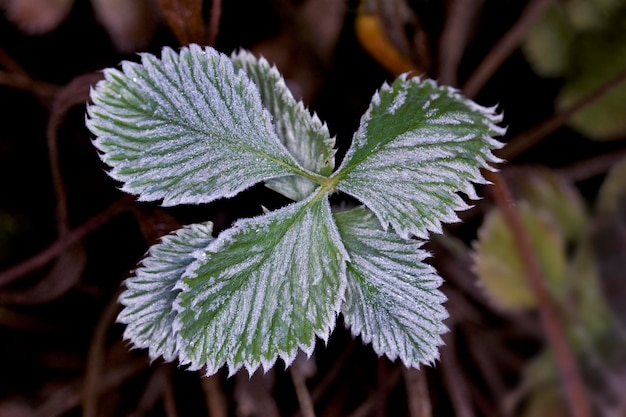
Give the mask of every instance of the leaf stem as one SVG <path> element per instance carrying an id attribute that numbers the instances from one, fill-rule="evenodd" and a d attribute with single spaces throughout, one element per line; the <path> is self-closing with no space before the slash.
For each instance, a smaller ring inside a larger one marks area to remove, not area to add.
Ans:
<path id="1" fill-rule="evenodd" d="M 555 311 L 545 284 L 545 278 L 542 272 L 514 201 L 501 175 L 495 172 L 486 172 L 484 176 L 494 184 L 494 197 L 504 216 L 510 228 L 524 265 L 529 284 L 537 300 L 541 322 L 545 331 L 549 345 L 552 350 L 564 389 L 566 398 L 572 417 L 590 417 L 591 414 L 586 392 L 581 379 L 575 358 L 567 342 L 562 325 Z"/>

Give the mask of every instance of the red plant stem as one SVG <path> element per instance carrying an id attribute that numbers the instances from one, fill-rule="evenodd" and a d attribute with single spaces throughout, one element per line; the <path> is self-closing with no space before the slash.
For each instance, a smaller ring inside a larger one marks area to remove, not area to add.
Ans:
<path id="1" fill-rule="evenodd" d="M 459 65 L 462 59 L 473 23 L 482 6 L 482 0 L 453 0 L 448 2 L 447 15 L 444 23 L 444 27 L 440 38 L 438 54 L 439 65 L 438 74 L 439 83 L 456 87 L 458 80 L 457 78 Z"/>
<path id="2" fill-rule="evenodd" d="M 612 90 L 626 81 L 626 67 L 623 70 L 603 84 L 593 92 L 562 111 L 556 113 L 552 116 L 536 126 L 519 134 L 508 141 L 505 147 L 496 152 L 497 156 L 509 160 L 525 151 L 562 126 L 573 115 L 577 112 L 593 104 L 599 100 Z"/>
<path id="3" fill-rule="evenodd" d="M 105 341 L 108 329 L 114 322 L 119 310 L 118 298 L 121 291 L 119 289 L 109 301 L 101 315 L 95 327 L 88 351 L 87 363 L 82 390 L 82 417 L 98 417 L 98 403 L 100 392 L 99 388 L 105 364 Z"/>
<path id="4" fill-rule="evenodd" d="M 315 417 L 314 407 L 313 402 L 308 389 L 306 383 L 305 377 L 299 369 L 297 363 L 293 363 L 289 368 L 292 379 L 300 407 L 301 414 L 305 417 Z"/>
<path id="5" fill-rule="evenodd" d="M 134 197 L 126 195 L 103 211 L 94 216 L 77 228 L 70 231 L 57 240 L 50 246 L 44 250 L 20 263 L 1 272 L 0 275 L 0 287 L 4 286 L 29 273 L 43 266 L 53 259 L 58 256 L 70 246 L 81 239 L 107 221 L 115 215 L 129 209 Z"/>
<path id="6" fill-rule="evenodd" d="M 409 368 L 403 367 L 403 372 L 407 397 L 409 416 L 412 417 L 432 417 L 432 407 L 429 395 L 428 384 L 424 368 L 420 370 L 413 368 Z"/>
<path id="7" fill-rule="evenodd" d="M 472 99 L 482 88 L 506 59 L 517 47 L 524 36 L 533 24 L 553 2 L 553 0 L 534 0 L 525 8 L 520 17 L 516 22 L 488 53 L 477 68 L 468 79 L 462 89 L 465 96 Z"/>
<path id="8" fill-rule="evenodd" d="M 455 336 L 452 329 L 452 331 L 444 335 L 444 344 L 441 350 L 441 368 L 444 384 L 450 399 L 451 404 L 454 411 L 454 415 L 458 417 L 476 417 L 472 405 L 472 400 L 470 394 L 468 380 L 460 366 L 455 348 Z"/>
<path id="9" fill-rule="evenodd" d="M 524 265 L 529 284 L 537 300 L 540 317 L 549 345 L 552 350 L 564 389 L 565 395 L 572 417 L 590 417 L 591 414 L 586 392 L 581 379 L 575 358 L 568 344 L 559 318 L 553 307 L 548 291 L 545 285 L 545 278 L 538 262 L 514 201 L 501 175 L 496 172 L 486 172 L 485 177 L 493 183 L 494 197 L 504 216 L 510 228 Z"/>

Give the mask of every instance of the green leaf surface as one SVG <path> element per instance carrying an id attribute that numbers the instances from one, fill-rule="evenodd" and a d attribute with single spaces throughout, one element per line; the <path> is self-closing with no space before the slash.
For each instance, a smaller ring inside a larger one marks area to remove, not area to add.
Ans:
<path id="1" fill-rule="evenodd" d="M 316 115 L 309 113 L 302 103 L 295 100 L 278 70 L 275 66 L 271 66 L 267 60 L 263 58 L 258 59 L 251 53 L 245 50 L 241 50 L 231 55 L 235 69 L 243 69 L 251 80 L 258 86 L 263 104 L 269 111 L 273 118 L 273 123 L 278 137 L 301 166 L 310 171 L 328 177 L 334 168 L 335 140 L 331 138 L 326 124 L 322 123 Z M 296 201 L 304 199 L 313 192 L 318 185 L 309 179 L 296 175 L 272 179 L 265 182 L 268 187 Z"/>
<path id="2" fill-rule="evenodd" d="M 176 338 L 172 326 L 175 315 L 173 305 L 179 291 L 174 288 L 190 264 L 197 259 L 192 255 L 196 250 L 203 249 L 212 241 L 212 223 L 189 225 L 163 237 L 161 242 L 151 247 L 141 267 L 136 270 L 133 276 L 124 281 L 125 289 L 118 300 L 124 307 L 118 316 L 117 321 L 126 324 L 124 338 L 131 341 L 136 348 L 149 348 L 149 356 L 154 359 L 161 355 L 167 361 L 172 361 L 177 357 Z"/>
<path id="3" fill-rule="evenodd" d="M 190 267 L 178 287 L 181 291 L 176 302 L 177 316 L 174 327 L 178 332 L 181 363 L 196 369 L 206 366 L 207 375 L 213 374 L 224 364 L 228 365 L 231 375 L 243 366 L 252 374 L 261 364 L 267 371 L 279 357 L 288 365 L 293 361 L 299 348 L 308 354 L 312 353 L 316 335 L 326 341 L 335 323 L 346 287 L 345 268 L 346 252 L 342 245 L 332 216 L 327 198 L 316 194 L 305 200 L 255 218 L 238 221 L 234 227 L 220 234 Z"/>
<path id="4" fill-rule="evenodd" d="M 442 344 L 441 334 L 448 331 L 443 322 L 448 316 L 443 304 L 447 297 L 438 289 L 443 282 L 431 266 L 423 261 L 429 255 L 420 248 L 421 242 L 403 239 L 390 232 L 384 231 L 371 211 L 361 208 L 335 214 L 337 225 L 350 259 L 347 268 L 348 286 L 346 292 L 346 300 L 342 308 L 346 324 L 355 336 L 360 336 L 365 343 L 371 343 L 375 352 L 380 355 L 385 355 L 392 360 L 398 358 L 408 367 L 418 367 L 423 363 L 433 363 L 438 357 L 438 346 Z"/>
<path id="5" fill-rule="evenodd" d="M 109 68 L 105 70 L 105 79 L 98 83 L 90 95 L 94 103 L 88 107 L 87 126 L 95 136 L 94 144 L 101 153 L 102 160 L 111 167 L 108 175 L 123 183 L 122 191 L 138 195 L 142 201 L 162 200 L 164 206 L 205 203 L 224 197 L 230 197 L 260 181 L 293 174 L 308 175 L 290 154 L 277 136 L 271 121 L 271 116 L 262 104 L 258 88 L 242 71 L 236 72 L 229 58 L 213 49 L 193 46 L 181 48 L 179 54 L 168 48 L 164 48 L 160 59 L 150 54 L 141 54 L 141 63 L 123 62 L 121 70 Z"/>
<path id="6" fill-rule="evenodd" d="M 471 198 L 477 198 L 472 182 L 485 183 L 479 168 L 492 169 L 487 162 L 500 162 L 491 152 L 503 145 L 491 137 L 503 134 L 505 130 L 494 124 L 501 121 L 494 108 L 486 108 L 464 98 L 454 89 L 437 85 L 432 80 L 408 79 L 404 75 L 397 78 L 391 86 L 385 84 L 374 96 L 340 168 L 334 175 L 337 188 L 357 198 L 374 212 L 385 229 L 390 224 L 401 237 L 408 238 L 411 234 L 425 239 L 430 231 L 441 232 L 441 224 L 459 221 L 455 211 L 467 209 L 468 205 L 457 192 L 461 191 Z"/>

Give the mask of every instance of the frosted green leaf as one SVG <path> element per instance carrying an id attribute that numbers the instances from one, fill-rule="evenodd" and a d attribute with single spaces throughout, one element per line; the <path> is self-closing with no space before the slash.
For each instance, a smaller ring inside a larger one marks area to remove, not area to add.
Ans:
<path id="1" fill-rule="evenodd" d="M 196 45 L 182 48 L 178 54 L 169 48 L 164 48 L 160 59 L 150 54 L 141 54 L 141 63 L 123 62 L 121 70 L 109 68 L 104 71 L 105 79 L 99 82 L 91 93 L 93 104 L 88 107 L 87 126 L 95 136 L 94 144 L 101 153 L 101 159 L 111 167 L 108 175 L 123 183 L 122 191 L 138 195 L 142 201 L 162 200 L 164 206 L 205 203 L 224 197 L 230 197 L 260 181 L 293 174 L 307 175 L 276 136 L 269 112 L 263 107 L 258 88 L 241 70 L 236 73 L 229 58 L 211 48 L 202 49 Z"/>
<path id="2" fill-rule="evenodd" d="M 493 108 L 485 108 L 463 97 L 454 89 L 437 85 L 431 80 L 409 79 L 404 75 L 397 78 L 391 86 L 385 84 L 375 95 L 354 136 L 352 144 L 334 177 L 337 188 L 357 198 L 374 212 L 385 229 L 390 224 L 401 237 L 408 238 L 411 234 L 426 239 L 428 231 L 441 232 L 441 223 L 459 221 L 455 212 L 469 207 L 457 192 L 461 191 L 471 198 L 477 198 L 472 182 L 486 183 L 479 168 L 492 169 L 487 162 L 500 162 L 491 152 L 502 145 L 491 136 L 503 134 L 506 130 L 495 125 L 502 120 Z"/>
<path id="3" fill-rule="evenodd" d="M 264 106 L 268 109 L 272 116 L 275 129 L 278 137 L 301 166 L 312 172 L 327 176 L 331 173 L 334 167 L 335 141 L 330 135 L 326 124 L 322 123 L 316 115 L 311 115 L 301 102 L 296 102 L 278 69 L 263 58 L 258 59 L 250 52 L 242 50 L 231 56 L 235 68 L 244 70 L 250 79 L 258 86 Z M 294 200 L 302 200 L 312 193 L 317 186 L 312 180 L 297 175 L 272 179 L 265 182 L 268 187 Z"/>
<path id="4" fill-rule="evenodd" d="M 448 331 L 443 322 L 448 316 L 443 304 L 447 297 L 438 289 L 443 282 L 431 266 L 423 262 L 428 254 L 420 248 L 421 242 L 403 239 L 393 233 L 384 231 L 373 214 L 365 208 L 358 208 L 350 211 L 337 213 L 335 217 L 342 239 L 351 261 L 347 266 L 348 286 L 346 292 L 346 300 L 341 310 L 347 324 L 355 336 L 360 335 L 364 343 L 371 343 L 375 352 L 380 355 L 385 355 L 392 360 L 399 358 L 407 367 L 418 367 L 423 363 L 433 363 L 438 357 L 438 346 L 442 344 L 441 334 Z"/>
<path id="5" fill-rule="evenodd" d="M 177 357 L 176 340 L 172 325 L 175 314 L 173 303 L 179 291 L 173 288 L 188 267 L 196 258 L 192 255 L 194 251 L 205 248 L 212 240 L 212 223 L 208 223 L 186 226 L 169 235 L 163 237 L 161 242 L 152 246 L 142 264 L 131 277 L 124 281 L 125 289 L 118 300 L 124 307 L 116 320 L 127 325 L 124 332 L 124 338 L 131 341 L 136 348 L 148 348 L 150 358 L 155 359 L 160 355 L 167 361 L 172 361 Z"/>
<path id="6" fill-rule="evenodd" d="M 327 197 L 315 194 L 305 200 L 255 218 L 242 220 L 216 238 L 189 268 L 178 288 L 182 290 L 176 302 L 177 316 L 174 326 L 178 333 L 178 345 L 181 363 L 195 370 L 205 366 L 208 375 L 215 373 L 224 364 L 228 365 L 231 375 L 243 366 L 251 373 L 261 365 L 267 371 L 279 357 L 288 365 L 293 361 L 299 348 L 308 354 L 312 354 L 316 335 L 326 341 L 335 323 L 346 287 L 345 268 L 346 253 L 334 224 Z"/>

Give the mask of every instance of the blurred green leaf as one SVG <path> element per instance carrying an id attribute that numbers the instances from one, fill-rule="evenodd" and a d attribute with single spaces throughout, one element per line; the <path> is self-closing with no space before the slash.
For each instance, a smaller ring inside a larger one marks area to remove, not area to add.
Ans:
<path id="1" fill-rule="evenodd" d="M 543 211 L 551 217 L 568 242 L 578 242 L 587 227 L 589 216 L 587 207 L 579 190 L 570 182 L 553 170 L 544 166 L 529 166 L 508 170 L 512 173 L 510 182 L 517 198 L 527 202 L 535 209 Z"/>
<path id="2" fill-rule="evenodd" d="M 510 229 L 499 209 L 494 208 L 487 215 L 479 231 L 479 237 L 474 246 L 474 254 L 475 270 L 484 289 L 497 307 L 508 309 L 533 308 L 537 303 L 527 281 L 526 270 Z M 563 300 L 565 293 L 564 276 L 566 264 L 565 246 L 563 237 L 552 221 L 544 214 L 534 209 L 527 203 L 519 203 L 518 208 L 533 248 L 543 272 L 548 281 L 547 284 L 554 299 Z"/>
<path id="3" fill-rule="evenodd" d="M 528 33 L 522 45 L 522 50 L 535 72 L 544 77 L 561 77 L 564 83 L 555 103 L 558 110 L 563 110 L 596 91 L 602 85 L 618 75 L 626 66 L 626 3 L 613 0 L 570 0 L 555 3 L 536 23 Z M 611 140 L 622 137 L 626 132 L 626 85 L 619 85 L 595 102 L 572 115 L 568 121 L 569 126 L 592 140 Z"/>
<path id="4" fill-rule="evenodd" d="M 545 12 L 544 16 L 536 22 L 531 31 L 529 31 L 522 44 L 522 49 L 532 67 L 535 72 L 544 77 L 558 77 L 564 74 L 570 62 L 570 56 L 574 36 L 566 15 L 564 11 L 561 7 L 552 7 Z"/>
<path id="5" fill-rule="evenodd" d="M 592 232 L 591 243 L 596 266 L 600 281 L 600 285 L 606 301 L 622 326 L 626 328 L 626 279 L 626 219 L 626 158 L 611 169 L 599 192 L 597 200 L 597 212 Z"/>

